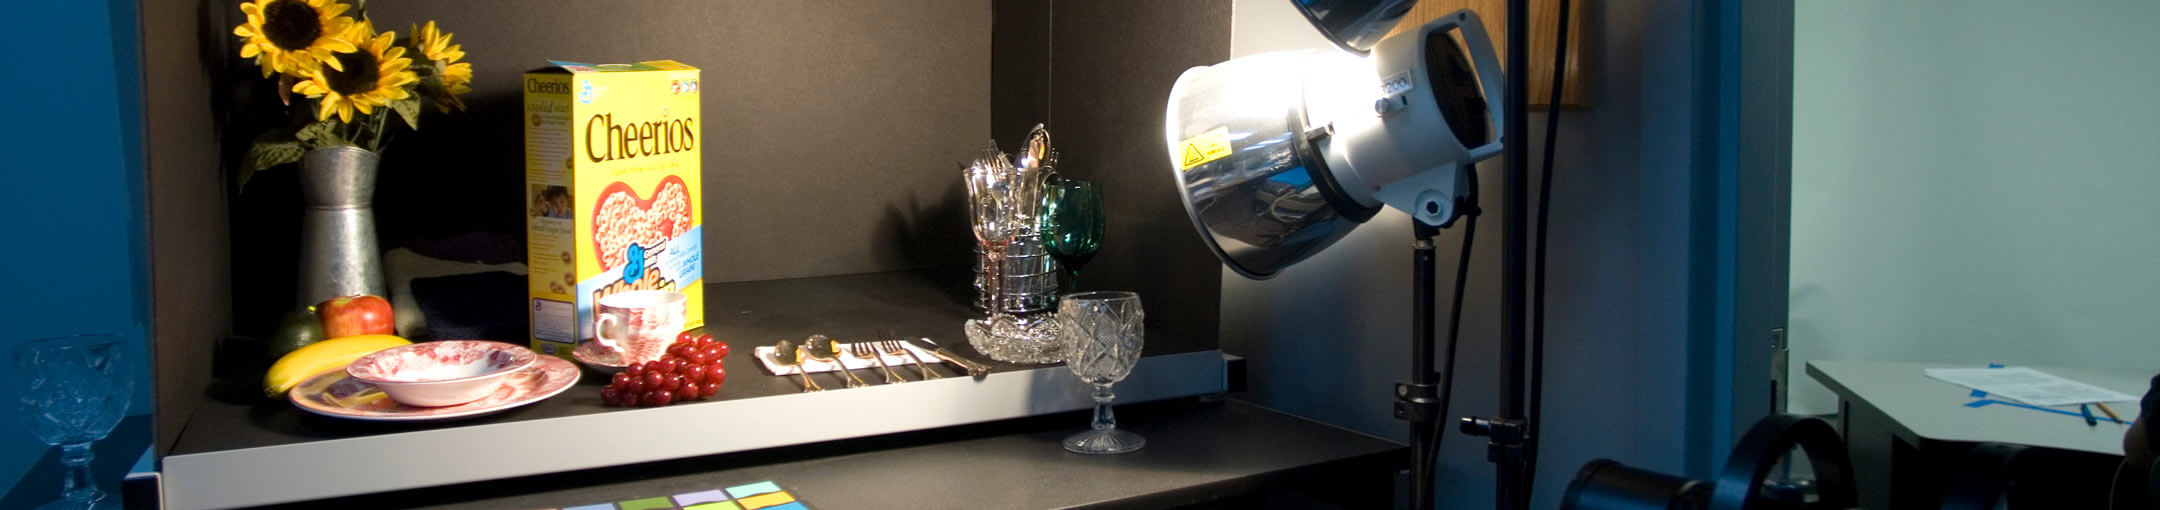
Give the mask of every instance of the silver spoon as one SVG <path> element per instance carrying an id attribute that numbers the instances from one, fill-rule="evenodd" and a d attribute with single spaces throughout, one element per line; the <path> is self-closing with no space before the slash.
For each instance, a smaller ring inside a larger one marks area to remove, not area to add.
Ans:
<path id="1" fill-rule="evenodd" d="M 1049 134 L 1043 124 L 1037 124 L 1030 132 L 1024 146 L 1022 154 L 1023 165 L 1028 166 L 1040 167 L 1045 166 L 1046 159 L 1050 157 L 1051 150 Z"/>
<path id="2" fill-rule="evenodd" d="M 822 335 L 814 335 L 805 341 L 804 349 L 810 359 L 832 363 L 836 366 L 836 370 L 844 379 L 845 387 L 852 388 L 868 386 L 866 382 L 853 375 L 842 362 L 837 347 L 837 342 Z"/>
<path id="3" fill-rule="evenodd" d="M 804 387 L 803 392 L 824 391 L 822 387 L 816 384 L 809 376 L 806 368 L 802 366 L 803 358 L 800 348 L 789 341 L 783 340 L 775 345 L 775 359 L 784 365 L 796 367 L 803 380 Z"/>

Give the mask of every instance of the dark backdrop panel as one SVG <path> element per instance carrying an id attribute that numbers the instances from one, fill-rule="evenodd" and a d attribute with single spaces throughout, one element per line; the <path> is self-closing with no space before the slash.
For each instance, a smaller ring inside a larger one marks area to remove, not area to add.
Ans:
<path id="1" fill-rule="evenodd" d="M 523 242 L 522 75 L 552 59 L 604 63 L 672 58 L 703 69 L 703 200 L 706 277 L 713 283 L 858 273 L 971 263 L 958 163 L 989 139 L 990 0 L 710 1 L 583 2 L 506 0 L 432 1 L 378 0 L 367 3 L 378 26 L 407 36 L 411 25 L 436 20 L 464 49 L 476 72 L 468 113 L 424 118 L 421 132 L 394 140 L 387 151 L 375 204 L 382 247 L 443 246 L 448 238 L 473 246 L 467 261 L 505 252 L 500 241 Z M 290 305 L 298 235 L 296 186 L 288 170 L 260 174 L 232 204 L 235 327 L 244 333 L 261 333 Z M 209 56 L 227 85 L 261 86 L 252 66 L 240 67 L 229 32 L 241 15 L 232 4 L 211 3 L 208 37 L 217 48 Z M 227 135 L 226 165 L 236 164 L 246 138 Z"/>
<path id="2" fill-rule="evenodd" d="M 755 1 L 580 2 L 379 0 L 368 3 L 379 25 L 403 29 L 410 23 L 434 19 L 457 36 L 477 70 L 471 115 L 451 117 L 398 144 L 387 163 L 379 213 L 386 229 L 408 236 L 445 235 L 478 228 L 523 235 L 520 74 L 552 59 L 607 63 L 666 58 L 703 68 L 703 159 L 706 276 L 716 282 L 857 273 L 965 263 L 968 237 L 960 208 L 956 162 L 988 136 L 990 6 L 987 0 L 765 2 Z"/>
<path id="3" fill-rule="evenodd" d="M 387 155 L 376 205 L 384 247 L 410 246 L 477 231 L 523 239 L 521 73 L 555 59 L 610 63 L 669 57 L 704 69 L 706 273 L 715 283 L 968 264 L 970 244 L 957 166 L 993 135 L 1010 147 L 1036 122 L 1050 122 L 1069 175 L 1103 182 L 1111 206 L 1109 241 L 1083 277 L 1083 288 L 1139 290 L 1147 300 L 1152 324 L 1172 335 L 1214 346 L 1219 298 L 1219 267 L 1187 222 L 1165 159 L 1160 118 L 1170 85 L 1188 67 L 1219 62 L 1228 56 L 1229 0 L 1154 2 L 1134 0 L 1071 2 L 994 0 L 967 0 L 776 2 L 732 1 L 576 2 L 377 0 L 369 3 L 379 26 L 406 32 L 409 25 L 435 19 L 463 45 L 478 74 L 468 114 L 427 117 L 420 134 L 395 141 Z M 290 301 L 298 208 L 288 171 L 261 176 L 232 203 L 236 330 L 266 329 Z M 212 28 L 230 26 L 239 15 L 214 4 Z M 228 165 L 238 152 L 227 144 Z"/>
<path id="4" fill-rule="evenodd" d="M 1018 152 L 1032 126 L 1048 121 L 1050 112 L 1051 58 L 1051 0 L 995 0 L 994 5 L 995 24 L 992 33 L 992 63 L 991 132 L 1004 150 Z"/>
<path id="5" fill-rule="evenodd" d="M 1008 149 L 1021 140 L 1025 128 L 1046 120 L 1060 154 L 1060 175 L 1097 181 L 1104 187 L 1109 230 L 1101 252 L 1083 271 L 1081 288 L 1131 290 L 1142 294 L 1150 325 L 1181 341 L 1212 349 L 1216 346 L 1220 291 L 1220 266 L 1188 221 L 1167 159 L 1163 131 L 1163 114 L 1172 83 L 1188 67 L 1218 63 L 1229 57 L 1230 0 L 1183 1 L 1105 0 L 1098 1 L 1000 0 L 993 127 Z M 1007 25 L 1007 21 L 1028 24 L 1033 30 Z M 1035 105 L 1046 101 L 1047 111 Z"/>

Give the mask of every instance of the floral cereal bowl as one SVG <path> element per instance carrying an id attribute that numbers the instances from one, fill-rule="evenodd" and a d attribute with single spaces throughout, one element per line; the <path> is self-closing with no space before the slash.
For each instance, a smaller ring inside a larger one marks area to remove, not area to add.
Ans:
<path id="1" fill-rule="evenodd" d="M 377 386 L 392 399 L 407 406 L 426 407 L 452 406 L 477 400 L 495 392 L 504 383 L 504 378 L 535 363 L 538 354 L 524 347 L 508 343 L 478 340 L 449 340 L 413 344 L 379 351 L 362 357 L 347 366 L 346 371 L 352 378 Z"/>

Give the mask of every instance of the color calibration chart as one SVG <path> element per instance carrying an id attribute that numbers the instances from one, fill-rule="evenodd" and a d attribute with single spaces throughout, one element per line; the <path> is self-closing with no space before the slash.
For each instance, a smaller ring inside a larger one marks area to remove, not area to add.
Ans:
<path id="1" fill-rule="evenodd" d="M 636 499 L 625 501 L 566 507 L 560 510 L 808 510 L 806 506 L 791 494 L 770 481 L 765 481 L 720 489 Z"/>

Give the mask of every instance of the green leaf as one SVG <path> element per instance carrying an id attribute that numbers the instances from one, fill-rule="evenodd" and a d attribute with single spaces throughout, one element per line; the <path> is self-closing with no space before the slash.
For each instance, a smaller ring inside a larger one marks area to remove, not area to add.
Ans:
<path id="1" fill-rule="evenodd" d="M 303 158 L 307 150 L 300 140 L 283 136 L 278 133 L 267 133 L 259 136 L 243 158 L 242 168 L 238 176 L 238 184 L 242 191 L 255 172 L 269 169 L 285 164 L 296 162 Z"/>
<path id="2" fill-rule="evenodd" d="M 293 135 L 298 140 L 306 143 L 308 148 L 317 148 L 353 144 L 339 132 L 340 123 L 332 120 L 324 120 L 307 125 Z"/>
<path id="3" fill-rule="evenodd" d="M 419 129 L 419 121 L 421 105 L 421 99 L 416 95 L 409 95 L 404 99 L 391 101 L 390 106 L 397 111 L 400 117 L 404 119 L 408 127 L 416 131 Z"/>

